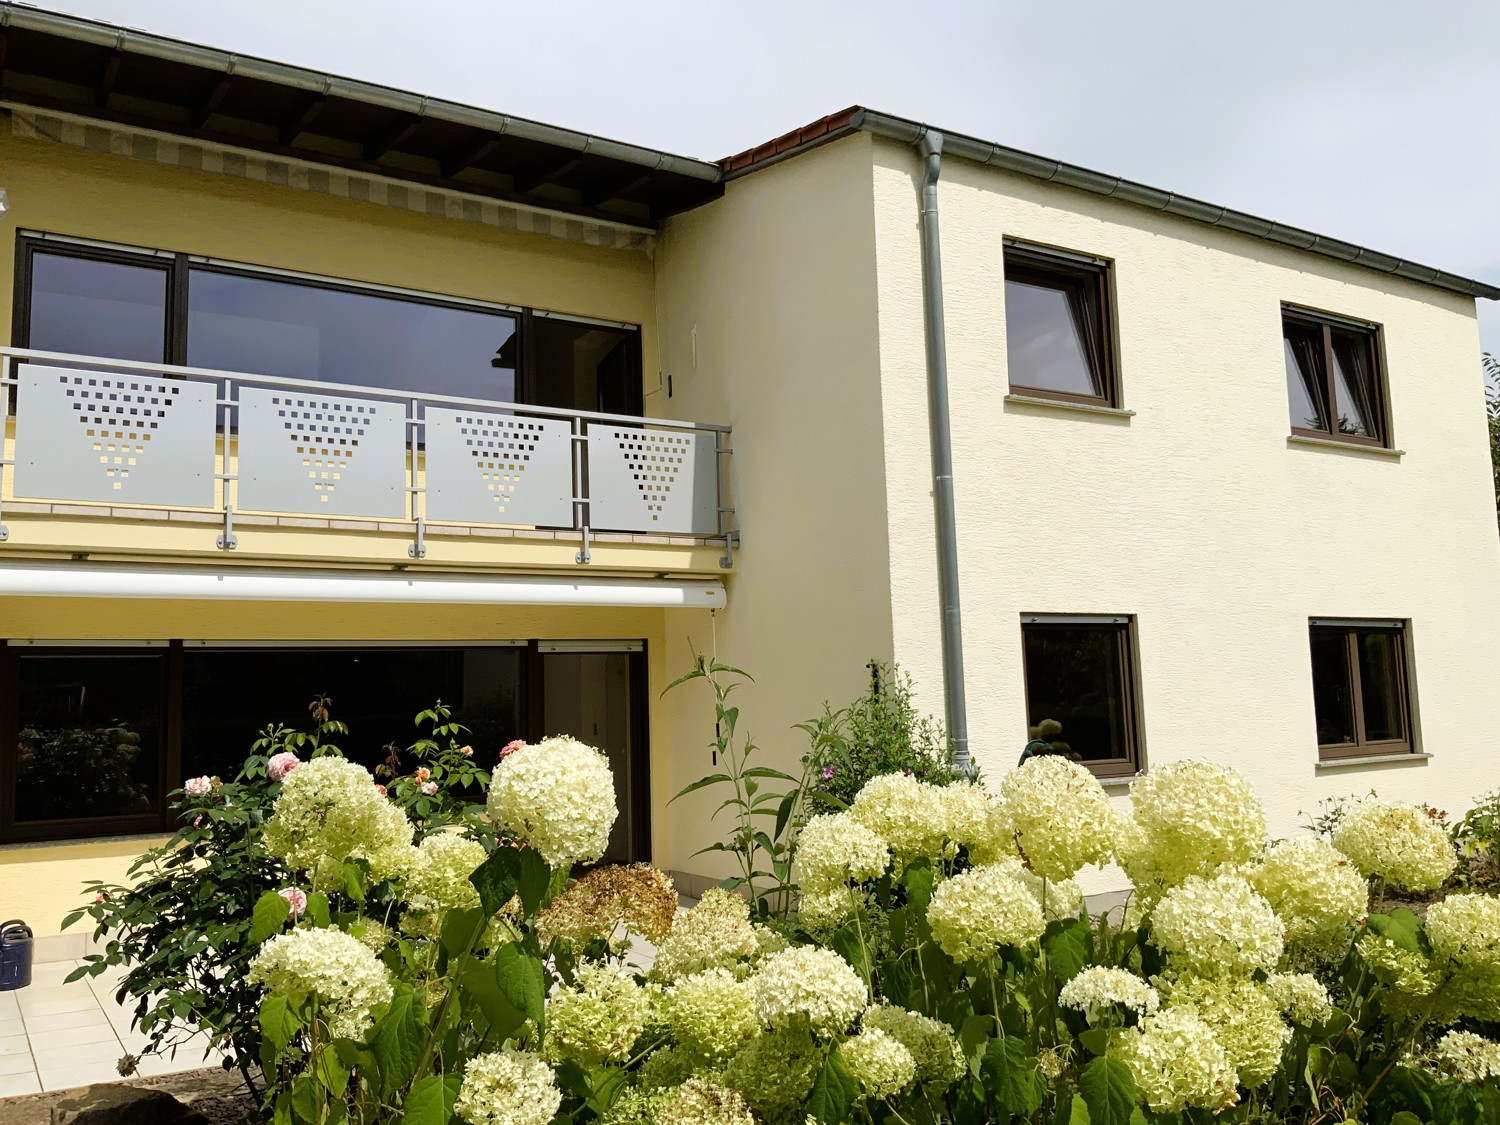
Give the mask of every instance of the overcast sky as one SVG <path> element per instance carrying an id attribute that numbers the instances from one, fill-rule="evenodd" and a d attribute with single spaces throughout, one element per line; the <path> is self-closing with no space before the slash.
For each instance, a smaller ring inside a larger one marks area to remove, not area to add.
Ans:
<path id="1" fill-rule="evenodd" d="M 41 5 L 713 160 L 852 104 L 862 104 L 1174 190 L 1500 284 L 1500 2 L 1490 0 L 1270 0 L 1235 5 L 1171 0 L 917 0 L 830 4 L 807 0 L 621 2 L 465 0 L 42 0 Z M 1500 354 L 1500 304 L 1480 301 L 1481 332 L 1486 348 Z"/>

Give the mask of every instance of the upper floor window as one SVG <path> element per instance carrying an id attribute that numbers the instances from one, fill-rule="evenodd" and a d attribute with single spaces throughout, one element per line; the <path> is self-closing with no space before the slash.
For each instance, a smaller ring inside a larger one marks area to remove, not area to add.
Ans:
<path id="1" fill-rule="evenodd" d="M 1412 746 L 1405 622 L 1314 619 L 1310 624 L 1310 643 L 1318 746 L 1321 758 L 1333 758 L 1384 753 L 1411 753 Z"/>
<path id="2" fill-rule="evenodd" d="M 227 371 L 502 402 L 519 402 L 628 415 L 642 414 L 638 330 L 456 299 L 190 259 L 185 255 L 100 247 L 22 235 L 15 329 L 20 346 L 86 356 L 201 367 Z"/>
<path id="3" fill-rule="evenodd" d="M 1004 252 L 1007 356 L 1010 389 L 1015 392 L 1089 404 L 1118 406 L 1118 396 L 1115 370 L 1108 261 L 1057 250 L 1008 242 Z"/>
<path id="4" fill-rule="evenodd" d="M 1359 443 L 1385 445 L 1389 435 L 1385 417 L 1385 393 L 1377 327 L 1285 306 L 1282 311 L 1284 350 L 1291 428 L 1294 433 L 1335 438 Z"/>
<path id="5" fill-rule="evenodd" d="M 1140 770 L 1142 759 L 1136 651 L 1132 616 L 1028 616 L 1023 619 L 1022 631 L 1028 724 L 1035 737 L 1044 737 L 1102 777 L 1131 776 Z"/>

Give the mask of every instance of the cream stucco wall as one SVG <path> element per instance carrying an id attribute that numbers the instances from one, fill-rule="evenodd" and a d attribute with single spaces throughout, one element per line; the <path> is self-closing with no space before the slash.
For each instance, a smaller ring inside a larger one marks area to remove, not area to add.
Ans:
<path id="1" fill-rule="evenodd" d="M 1121 613 L 1137 615 L 1147 761 L 1209 756 L 1242 769 L 1266 802 L 1273 832 L 1288 834 L 1322 797 L 1372 789 L 1459 810 L 1500 781 L 1500 699 L 1494 690 L 1493 639 L 1500 631 L 1499 564 L 1473 300 L 1118 203 L 951 159 L 944 163 L 940 202 L 969 725 L 973 753 L 992 778 L 1010 767 L 1026 735 L 1020 623 L 1021 613 Z M 879 141 L 874 171 L 885 461 L 893 582 L 915 593 L 894 602 L 894 648 L 939 712 L 941 678 L 924 397 L 919 248 L 912 216 L 918 163 L 910 149 Z M 1124 419 L 1008 403 L 1001 239 L 1008 236 L 1113 259 Z M 1307 627 L 1311 616 L 1410 618 L 1419 748 L 1433 757 L 1399 765 L 1318 769 Z M 1404 456 L 1290 445 L 1279 313 L 1284 301 L 1383 324 L 1394 441 Z"/>
<path id="2" fill-rule="evenodd" d="M 889 659 L 892 585 L 888 566 L 875 284 L 869 137 L 855 136 L 727 185 L 725 198 L 668 221 L 658 239 L 659 322 L 666 370 L 674 382 L 670 409 L 707 421 L 732 421 L 734 428 L 731 486 L 743 543 L 716 626 L 718 652 L 757 680 L 739 692 L 740 730 L 753 736 L 770 762 L 792 770 L 808 743 L 791 725 L 819 715 L 825 700 L 841 706 L 860 693 L 868 659 Z M 694 686 L 667 697 L 675 761 L 657 783 L 673 791 L 711 770 L 712 709 L 706 688 Z M 674 804 L 675 827 L 693 847 L 669 852 L 670 867 L 723 874 L 709 858 L 689 855 L 721 833 L 706 820 L 719 798 L 705 791 Z M 714 641 L 705 614 L 668 613 L 669 661 L 674 674 L 691 667 L 691 646 L 707 654 Z"/>

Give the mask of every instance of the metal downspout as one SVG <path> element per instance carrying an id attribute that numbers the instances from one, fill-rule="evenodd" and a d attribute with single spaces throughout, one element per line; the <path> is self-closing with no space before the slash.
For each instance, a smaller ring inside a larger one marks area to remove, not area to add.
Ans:
<path id="1" fill-rule="evenodd" d="M 971 769 L 967 727 L 951 440 L 937 189 L 940 174 L 943 134 L 924 128 L 916 142 L 924 166 L 920 197 L 921 263 L 927 372 L 928 404 L 939 590 L 946 727 L 951 741 L 954 766 L 964 773 Z"/>

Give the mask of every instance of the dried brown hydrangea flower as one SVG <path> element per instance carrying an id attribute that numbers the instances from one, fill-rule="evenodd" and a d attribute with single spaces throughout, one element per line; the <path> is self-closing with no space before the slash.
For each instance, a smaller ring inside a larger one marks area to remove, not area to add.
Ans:
<path id="1" fill-rule="evenodd" d="M 597 867 L 572 884 L 541 911 L 536 920 L 537 933 L 544 943 L 561 936 L 577 946 L 595 939 L 609 940 L 621 923 L 630 932 L 657 943 L 669 932 L 678 905 L 678 897 L 670 878 L 660 870 L 648 864 Z"/>

